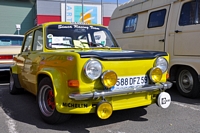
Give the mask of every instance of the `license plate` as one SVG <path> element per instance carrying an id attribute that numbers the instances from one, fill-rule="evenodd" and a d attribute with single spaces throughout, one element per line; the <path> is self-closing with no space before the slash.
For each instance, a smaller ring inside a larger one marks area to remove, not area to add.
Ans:
<path id="1" fill-rule="evenodd" d="M 116 85 L 112 88 L 115 89 L 124 88 L 128 88 L 133 86 L 134 87 L 139 86 L 143 86 L 147 84 L 148 84 L 148 78 L 145 74 L 144 76 L 134 76 L 122 77 L 118 77 L 118 79 Z"/>

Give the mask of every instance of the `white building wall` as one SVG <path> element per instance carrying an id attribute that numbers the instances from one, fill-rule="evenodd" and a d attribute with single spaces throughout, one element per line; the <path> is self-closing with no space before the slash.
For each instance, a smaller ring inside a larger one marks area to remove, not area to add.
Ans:
<path id="1" fill-rule="evenodd" d="M 61 11 L 60 6 L 61 8 L 61 3 L 58 1 L 47 1 L 37 0 L 37 14 L 40 15 L 55 15 L 59 16 L 61 15 Z"/>
<path id="2" fill-rule="evenodd" d="M 41 0 L 37 0 L 37 15 L 54 15 L 61 16 L 61 3 L 65 3 L 64 2 L 56 1 L 51 1 Z M 103 3 L 102 6 L 102 17 L 110 17 L 112 14 L 114 10 L 117 6 L 117 4 L 107 4 Z M 97 5 L 101 5 L 101 3 L 86 3 L 84 4 Z M 67 4 L 78 4 L 76 3 L 68 2 Z M 80 3 L 79 3 L 80 5 L 82 4 Z"/>
<path id="3" fill-rule="evenodd" d="M 103 9 L 102 7 L 103 12 L 102 16 L 103 14 L 103 17 L 111 17 L 111 16 L 113 12 L 117 6 L 116 4 L 103 4 Z"/>

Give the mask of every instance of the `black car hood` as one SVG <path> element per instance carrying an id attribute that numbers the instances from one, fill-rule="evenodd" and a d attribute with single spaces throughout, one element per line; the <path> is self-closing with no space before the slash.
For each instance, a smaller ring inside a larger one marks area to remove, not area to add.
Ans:
<path id="1" fill-rule="evenodd" d="M 89 51 L 81 52 L 77 52 L 79 53 L 81 58 L 97 58 L 103 60 L 112 60 L 129 59 L 152 59 L 159 56 L 165 56 L 169 55 L 165 52 L 155 51 L 143 51 L 139 50 L 133 51 L 124 50 L 118 51 L 100 51 L 94 50 L 96 51 Z"/>

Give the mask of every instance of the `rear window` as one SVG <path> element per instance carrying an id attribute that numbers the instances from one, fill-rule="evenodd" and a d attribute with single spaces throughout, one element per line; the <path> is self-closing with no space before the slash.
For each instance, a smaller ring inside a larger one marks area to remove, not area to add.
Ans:
<path id="1" fill-rule="evenodd" d="M 8 36 L 0 36 L 0 46 L 21 46 L 23 41 L 23 37 Z"/>

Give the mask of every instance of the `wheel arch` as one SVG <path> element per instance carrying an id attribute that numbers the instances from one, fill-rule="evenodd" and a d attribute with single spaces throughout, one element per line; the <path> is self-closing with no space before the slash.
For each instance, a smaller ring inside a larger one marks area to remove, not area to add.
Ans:
<path id="1" fill-rule="evenodd" d="M 49 69 L 51 70 L 47 69 L 45 70 L 44 68 L 42 71 L 38 72 L 37 77 L 37 86 L 39 86 L 40 81 L 44 78 L 47 77 L 49 77 L 51 79 L 52 83 L 52 84 L 54 88 L 54 91 L 57 91 L 55 89 L 60 88 L 60 82 L 57 82 L 59 78 L 61 81 L 61 77 L 62 77 L 59 71 L 54 68 Z M 38 89 L 40 88 L 36 88 Z"/>
<path id="2" fill-rule="evenodd" d="M 37 99 L 38 106 L 41 116 L 45 122 L 52 124 L 59 123 L 63 122 L 69 119 L 71 115 L 65 114 L 59 111 L 60 106 L 56 100 L 57 95 L 55 92 L 52 96 L 52 90 L 55 90 L 51 77 L 47 74 L 43 73 L 39 74 L 38 75 L 38 81 L 42 80 L 40 85 L 39 86 L 43 88 L 45 88 L 38 92 Z"/>
<path id="3" fill-rule="evenodd" d="M 21 85 L 20 81 L 19 80 L 18 75 L 17 66 L 11 66 L 10 69 L 10 77 L 12 74 L 13 79 L 15 83 L 15 86 L 18 88 L 22 88 Z"/>
<path id="4" fill-rule="evenodd" d="M 181 67 L 187 67 L 192 69 L 198 74 L 196 70 L 194 70 L 196 69 L 188 65 L 178 64 L 176 64 L 172 66 L 171 65 L 169 73 L 170 75 L 170 81 L 175 81 L 176 80 L 176 76 L 178 71 Z"/>
<path id="5" fill-rule="evenodd" d="M 43 78 L 47 77 L 51 78 L 50 77 L 48 74 L 44 73 L 41 73 L 37 75 L 37 85 L 38 87 L 40 82 Z M 40 88 L 37 88 L 37 92 L 38 90 Z"/>
<path id="6" fill-rule="evenodd" d="M 55 68 L 50 68 L 52 69 L 46 68 L 48 69 L 44 69 L 37 74 L 37 94 L 39 90 L 39 85 L 41 80 L 46 77 L 49 77 L 52 83 L 53 88 L 54 92 L 55 96 L 54 94 L 56 105 L 56 109 L 59 111 L 62 105 L 62 103 L 68 99 L 69 99 L 68 95 L 67 94 L 67 90 L 69 89 L 66 89 L 67 85 L 66 80 L 66 78 L 63 78 L 63 76 L 60 70 L 59 70 Z"/>

